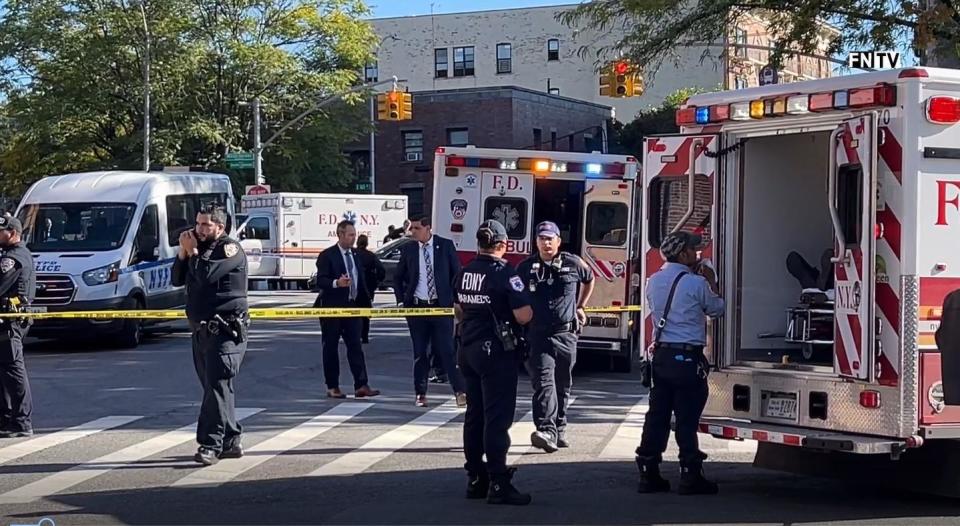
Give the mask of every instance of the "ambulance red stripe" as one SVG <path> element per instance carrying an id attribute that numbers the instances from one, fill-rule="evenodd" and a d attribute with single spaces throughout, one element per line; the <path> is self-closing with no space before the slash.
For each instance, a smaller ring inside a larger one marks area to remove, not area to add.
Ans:
<path id="1" fill-rule="evenodd" d="M 882 236 L 881 241 L 885 241 L 890 247 L 895 256 L 899 260 L 901 256 L 901 223 L 891 210 L 888 208 L 877 212 L 877 221 L 882 227 Z"/>
<path id="2" fill-rule="evenodd" d="M 887 165 L 895 177 L 898 183 L 902 183 L 902 148 L 896 137 L 890 129 L 885 126 L 881 126 L 880 129 L 882 133 L 883 139 L 882 143 L 878 145 L 878 152 L 880 157 Z"/>
<path id="3" fill-rule="evenodd" d="M 900 334 L 900 322 L 899 301 L 892 287 L 886 283 L 878 283 L 875 288 L 876 292 L 876 303 L 879 309 L 898 335 Z"/>

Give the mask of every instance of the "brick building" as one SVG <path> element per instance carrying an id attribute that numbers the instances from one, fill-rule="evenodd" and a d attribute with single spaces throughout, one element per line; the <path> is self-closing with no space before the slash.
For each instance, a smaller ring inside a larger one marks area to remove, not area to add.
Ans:
<path id="1" fill-rule="evenodd" d="M 375 146 L 375 192 L 387 194 L 401 193 L 409 196 L 410 213 L 431 213 L 434 152 L 438 146 L 471 146 L 486 148 L 535 149 L 557 151 L 602 151 L 604 128 L 611 117 L 611 107 L 516 87 L 489 87 L 417 92 L 413 95 L 413 120 L 394 122 L 378 122 Z"/>

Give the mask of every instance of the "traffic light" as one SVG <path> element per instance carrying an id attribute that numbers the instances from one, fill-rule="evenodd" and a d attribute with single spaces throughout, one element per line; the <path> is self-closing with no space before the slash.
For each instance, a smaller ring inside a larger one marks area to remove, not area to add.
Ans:
<path id="1" fill-rule="evenodd" d="M 378 120 L 383 121 L 392 120 L 390 119 L 388 99 L 387 93 L 381 93 L 377 95 Z"/>
<path id="2" fill-rule="evenodd" d="M 620 98 L 638 96 L 642 95 L 644 89 L 642 75 L 639 68 L 625 60 L 619 60 L 608 64 L 601 72 L 600 77 L 600 95 L 615 98 Z"/>
<path id="3" fill-rule="evenodd" d="M 412 93 L 407 92 L 402 93 L 402 98 L 400 120 L 412 120 Z"/>
<path id="4" fill-rule="evenodd" d="M 615 88 L 614 92 L 616 97 L 627 97 L 632 95 L 632 86 L 630 86 L 631 81 L 629 64 L 625 61 L 618 61 L 613 64 L 614 76 L 615 76 L 614 83 Z"/>
<path id="5" fill-rule="evenodd" d="M 412 94 L 399 91 L 400 90 L 393 90 L 377 95 L 378 111 L 378 119 L 382 121 L 393 121 L 408 120 L 412 119 Z"/>

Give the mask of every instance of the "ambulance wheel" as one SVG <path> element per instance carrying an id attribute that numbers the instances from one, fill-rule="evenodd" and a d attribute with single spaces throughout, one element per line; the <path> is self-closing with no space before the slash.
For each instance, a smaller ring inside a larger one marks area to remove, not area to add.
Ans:
<path id="1" fill-rule="evenodd" d="M 139 319 L 129 319 L 123 321 L 123 327 L 116 337 L 116 342 L 119 348 L 130 349 L 138 347 L 142 340 L 143 334 L 143 320 Z M 132 310 L 142 310 L 144 306 L 143 300 L 136 298 L 133 303 Z"/>

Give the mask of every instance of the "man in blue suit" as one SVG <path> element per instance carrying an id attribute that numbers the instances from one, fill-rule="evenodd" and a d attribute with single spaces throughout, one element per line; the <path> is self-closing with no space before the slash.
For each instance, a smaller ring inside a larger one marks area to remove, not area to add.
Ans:
<path id="1" fill-rule="evenodd" d="M 396 270 L 394 288 L 398 303 L 410 308 L 452 308 L 454 291 L 453 282 L 461 267 L 452 241 L 433 234 L 430 216 L 421 215 L 411 218 L 411 237 L 417 242 L 404 245 Z M 466 407 L 466 399 L 464 381 L 456 366 L 454 351 L 454 319 L 448 316 L 411 317 L 407 318 L 414 350 L 414 384 L 416 395 L 416 406 L 427 407 L 427 392 L 430 363 L 427 350 L 429 346 L 441 362 L 457 398 L 457 405 Z"/>
<path id="2" fill-rule="evenodd" d="M 359 308 L 364 304 L 367 291 L 363 269 L 353 247 L 357 236 L 353 222 L 343 221 L 337 225 L 338 243 L 322 252 L 317 259 L 317 285 L 321 290 L 316 305 L 327 308 Z M 328 390 L 327 397 L 339 399 L 347 398 L 339 388 L 340 365 L 338 347 L 341 336 L 346 344 L 348 361 L 354 380 L 355 397 L 359 398 L 377 396 L 380 392 L 369 387 L 365 361 L 361 342 L 362 318 L 355 317 L 321 318 L 324 375 Z"/>

